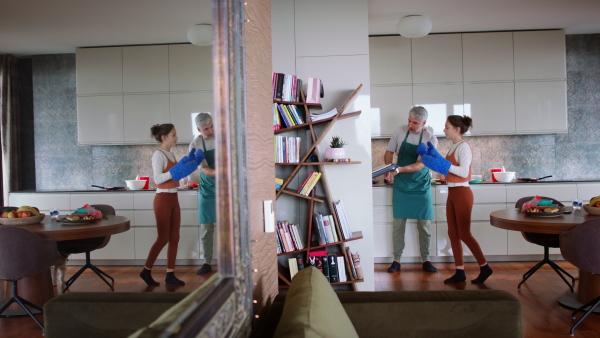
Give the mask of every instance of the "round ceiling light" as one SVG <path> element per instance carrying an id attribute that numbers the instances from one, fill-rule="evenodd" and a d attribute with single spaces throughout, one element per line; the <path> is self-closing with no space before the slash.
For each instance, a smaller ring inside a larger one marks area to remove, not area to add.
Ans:
<path id="1" fill-rule="evenodd" d="M 212 45 L 212 26 L 209 24 L 198 24 L 189 28 L 187 33 L 187 37 L 190 42 L 195 45 L 202 46 L 207 46 Z"/>
<path id="2" fill-rule="evenodd" d="M 419 15 L 411 15 L 403 17 L 398 23 L 397 27 L 399 34 L 404 37 L 413 38 L 417 38 L 422 37 L 428 35 L 431 31 L 432 27 L 432 23 L 427 17 Z"/>

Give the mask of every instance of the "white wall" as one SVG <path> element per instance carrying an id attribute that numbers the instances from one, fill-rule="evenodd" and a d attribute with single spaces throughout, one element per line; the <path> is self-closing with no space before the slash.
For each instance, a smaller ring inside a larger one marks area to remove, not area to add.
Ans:
<path id="1" fill-rule="evenodd" d="M 305 81 L 310 77 L 320 78 L 324 85 L 323 111 L 328 111 L 334 108 L 340 108 L 351 93 L 362 83 L 362 89 L 359 96 L 346 111 L 363 111 L 359 116 L 338 121 L 330 130 L 319 148 L 323 158 L 332 135 L 338 135 L 348 142 L 346 148 L 346 156 L 362 164 L 343 166 L 330 166 L 325 169 L 333 200 L 343 200 L 353 231 L 362 231 L 364 239 L 347 243 L 351 250 L 360 254 L 365 282 L 356 284 L 359 291 L 374 291 L 373 227 L 371 182 L 368 176 L 371 172 L 370 87 L 368 38 L 368 13 L 367 2 L 362 0 L 332 0 L 328 1 L 310 0 L 278 0 L 272 2 L 273 72 L 295 74 Z"/>

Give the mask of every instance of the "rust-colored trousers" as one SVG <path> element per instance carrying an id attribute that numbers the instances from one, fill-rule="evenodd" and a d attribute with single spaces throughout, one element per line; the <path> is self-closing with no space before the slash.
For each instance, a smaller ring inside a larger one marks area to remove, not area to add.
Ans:
<path id="1" fill-rule="evenodd" d="M 485 263 L 486 259 L 478 243 L 471 233 L 471 214 L 474 201 L 473 193 L 469 187 L 457 187 L 448 187 L 448 197 L 446 207 L 446 212 L 448 227 L 448 233 L 456 266 L 460 266 L 464 265 L 463 250 L 461 241 L 465 243 L 480 265 Z"/>
<path id="2" fill-rule="evenodd" d="M 148 268 L 152 268 L 156 259 L 163 248 L 168 244 L 167 253 L 167 269 L 174 269 L 180 235 L 180 230 L 181 216 L 177 193 L 156 193 L 153 205 L 157 227 L 158 236 L 155 242 L 152 246 L 148 255 L 145 265 Z"/>

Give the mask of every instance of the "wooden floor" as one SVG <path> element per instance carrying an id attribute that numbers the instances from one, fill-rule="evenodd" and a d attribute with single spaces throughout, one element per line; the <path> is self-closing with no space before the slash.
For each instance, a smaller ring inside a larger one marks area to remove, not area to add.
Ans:
<path id="1" fill-rule="evenodd" d="M 573 322 L 570 317 L 572 310 L 564 307 L 557 303 L 557 298 L 569 289 L 552 269 L 546 266 L 540 270 L 524 284 L 521 291 L 516 290 L 523 273 L 533 266 L 533 262 L 513 262 L 511 263 L 491 263 L 494 273 L 484 285 L 476 285 L 469 282 L 446 285 L 442 281 L 453 274 L 454 265 L 437 263 L 438 273 L 426 273 L 421 270 L 420 264 L 402 264 L 401 271 L 391 274 L 386 271 L 388 264 L 375 264 L 375 291 L 400 290 L 412 290 L 499 289 L 509 291 L 521 301 L 522 306 L 525 337 L 568 337 Z M 203 283 L 210 275 L 199 276 L 194 272 L 199 268 L 194 266 L 176 267 L 176 275 L 186 282 L 186 286 L 174 288 L 164 286 L 164 267 L 156 267 L 153 275 L 162 285 L 152 288 L 146 287 L 139 277 L 140 267 L 100 267 L 116 279 L 115 292 L 189 292 Z M 41 331 L 31 318 L 25 316 L 8 318 L 0 317 L 0 338 L 16 337 L 21 338 L 42 337 Z M 97 277 L 90 272 L 85 272 L 71 288 L 71 292 L 105 291 L 109 293 L 109 288 Z M 600 314 L 592 314 L 577 327 L 575 337 L 600 337 Z M 467 264 L 466 271 L 468 280 L 475 278 L 479 272 L 476 264 Z M 577 269 L 567 262 L 561 262 L 558 264 L 573 275 L 577 277 Z M 67 276 L 72 275 L 79 267 L 68 267 Z M 435 318 L 423 318 L 434 322 Z M 43 315 L 38 315 L 39 321 L 43 319 Z"/>

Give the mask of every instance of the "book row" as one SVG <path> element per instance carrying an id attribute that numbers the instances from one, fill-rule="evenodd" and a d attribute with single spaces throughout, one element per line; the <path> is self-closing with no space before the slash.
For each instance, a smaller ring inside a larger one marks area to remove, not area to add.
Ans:
<path id="1" fill-rule="evenodd" d="M 301 195 L 308 196 L 319 180 L 321 178 L 322 174 L 321 172 L 313 171 L 311 171 L 303 183 L 298 190 L 297 193 Z"/>
<path id="2" fill-rule="evenodd" d="M 277 253 L 290 252 L 304 249 L 305 247 L 297 225 L 295 224 L 289 224 L 288 221 L 277 221 Z"/>
<path id="3" fill-rule="evenodd" d="M 326 278 L 330 283 L 337 283 L 346 282 L 349 280 L 363 280 L 363 272 L 360 263 L 360 256 L 356 253 L 352 254 L 348 246 L 346 246 L 343 254 L 329 254 L 324 250 L 310 251 L 307 262 L 305 262 L 302 254 L 295 257 L 289 257 L 288 262 L 290 278 L 293 278 L 296 273 L 308 266 L 313 266 L 322 272 Z M 349 271 L 346 270 L 349 266 Z M 346 266 L 346 260 L 348 263 Z"/>
<path id="4" fill-rule="evenodd" d="M 301 96 L 300 94 L 302 87 L 302 80 L 295 75 L 279 73 L 273 73 L 272 81 L 273 85 L 273 100 L 280 101 L 296 102 L 300 101 Z"/>
<path id="5" fill-rule="evenodd" d="M 296 137 L 274 136 L 274 154 L 276 163 L 298 163 L 300 160 L 300 155 L 301 137 Z"/>
<path id="6" fill-rule="evenodd" d="M 285 126 L 285 128 L 303 124 L 305 123 L 301 113 L 298 108 L 294 105 L 273 103 L 273 114 L 274 130 L 278 130 Z"/>

